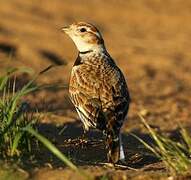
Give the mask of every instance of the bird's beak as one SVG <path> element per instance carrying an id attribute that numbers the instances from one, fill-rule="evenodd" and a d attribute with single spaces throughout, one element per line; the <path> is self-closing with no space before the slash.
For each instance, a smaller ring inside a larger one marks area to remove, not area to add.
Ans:
<path id="1" fill-rule="evenodd" d="M 62 26 L 61 31 L 66 33 L 67 35 L 70 29 L 70 27 L 68 26 L 64 27 L 63 28 Z"/>

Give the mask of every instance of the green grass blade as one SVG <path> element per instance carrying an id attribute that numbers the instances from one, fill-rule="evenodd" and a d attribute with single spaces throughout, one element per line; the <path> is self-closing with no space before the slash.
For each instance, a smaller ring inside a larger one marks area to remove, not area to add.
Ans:
<path id="1" fill-rule="evenodd" d="M 4 77 L 0 77 L 0 91 L 2 91 L 6 85 L 8 80 L 8 77 L 6 76 L 2 76 Z"/>
<path id="2" fill-rule="evenodd" d="M 55 145 L 54 145 L 46 138 L 37 132 L 32 128 L 31 127 L 27 127 L 23 129 L 28 132 L 34 136 L 45 146 L 56 156 L 66 164 L 67 166 L 76 171 L 77 170 L 79 169 L 72 163 L 72 162 L 67 159 L 67 157 L 56 148 Z"/>
<path id="3" fill-rule="evenodd" d="M 11 148 L 11 156 L 13 156 L 16 151 L 19 144 L 19 142 L 23 134 L 23 132 L 18 132 L 20 133 L 17 133 L 13 141 L 13 144 Z"/>
<path id="4" fill-rule="evenodd" d="M 130 134 L 138 140 L 148 149 L 152 152 L 159 158 L 161 158 L 160 154 L 150 145 L 143 140 L 141 138 L 134 134 L 130 133 Z"/>
<path id="5" fill-rule="evenodd" d="M 191 137 L 186 130 L 187 129 L 185 129 L 181 127 L 181 131 L 180 131 L 183 138 L 185 142 L 188 147 L 188 150 L 191 157 Z"/>
<path id="6" fill-rule="evenodd" d="M 155 141 L 158 145 L 162 151 L 166 151 L 162 143 L 158 137 L 155 131 L 148 125 L 143 117 L 144 116 L 139 115 L 139 116 L 141 119 L 141 120 L 145 126 L 149 131 Z"/>
<path id="7" fill-rule="evenodd" d="M 140 114 L 139 117 L 140 117 L 142 122 L 155 142 L 156 144 L 156 148 L 155 146 L 151 146 L 139 138 L 137 138 L 139 141 L 145 145 L 145 147 L 149 149 L 162 160 L 166 167 L 170 172 L 172 175 L 183 174 L 188 171 L 191 166 L 191 160 L 188 156 L 190 153 L 191 142 L 191 138 L 187 131 L 183 128 L 181 128 L 181 134 L 185 143 L 186 144 L 174 141 L 168 137 L 161 134 L 160 134 L 150 127 L 145 120 Z"/>

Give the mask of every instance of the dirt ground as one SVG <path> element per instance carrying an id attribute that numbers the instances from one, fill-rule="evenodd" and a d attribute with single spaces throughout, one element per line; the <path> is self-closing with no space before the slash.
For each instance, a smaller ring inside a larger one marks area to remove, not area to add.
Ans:
<path id="1" fill-rule="evenodd" d="M 107 0 L 103 1 L 99 0 L 56 0 L 52 1 L 42 0 L 27 1 L 23 0 L 0 0 L 0 73 L 5 72 L 8 67 L 26 67 L 32 69 L 35 74 L 52 64 L 57 66 L 38 78 L 38 84 L 51 85 L 55 88 L 40 91 L 27 97 L 27 101 L 34 107 L 38 107 L 39 111 L 44 115 L 39 126 L 39 130 L 53 141 L 72 161 L 89 174 L 94 175 L 95 179 L 99 179 L 105 174 L 111 179 L 166 179 L 168 175 L 164 170 L 163 165 L 145 150 L 142 145 L 127 133 L 134 133 L 144 138 L 149 139 L 137 114 L 142 112 L 149 124 L 171 135 L 176 135 L 178 122 L 187 127 L 191 127 L 191 49 L 191 1 L 177 0 L 141 0 L 137 1 L 131 0 Z M 67 87 L 71 69 L 77 55 L 77 51 L 72 41 L 59 30 L 63 27 L 75 21 L 86 21 L 95 24 L 102 33 L 108 50 L 124 73 L 127 80 L 132 100 L 128 118 L 123 127 L 124 146 L 128 164 L 137 170 L 131 170 L 120 168 L 107 167 L 101 163 L 106 162 L 105 151 L 102 134 L 94 130 L 88 133 L 87 143 L 80 143 L 80 138 L 83 133 L 82 125 L 69 99 Z M 22 167 L 32 179 L 45 179 L 49 180 L 66 179 L 80 179 L 79 174 L 75 173 L 67 168 L 45 149 L 36 154 L 40 161 L 31 165 L 30 163 Z M 31 77 L 23 75 L 18 81 L 22 83 Z"/>

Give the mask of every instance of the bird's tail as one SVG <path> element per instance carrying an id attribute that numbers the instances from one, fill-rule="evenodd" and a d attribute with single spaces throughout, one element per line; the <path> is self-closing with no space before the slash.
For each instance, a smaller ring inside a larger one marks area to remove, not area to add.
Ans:
<path id="1" fill-rule="evenodd" d="M 106 146 L 108 151 L 107 154 L 108 161 L 115 164 L 116 163 L 120 161 L 118 160 L 122 160 L 122 162 L 125 158 L 125 155 L 123 149 L 121 138 L 120 130 L 122 123 L 120 122 L 123 122 L 116 119 L 116 115 L 111 112 L 107 114 L 107 118 L 110 120 L 107 122 L 106 129 Z"/>

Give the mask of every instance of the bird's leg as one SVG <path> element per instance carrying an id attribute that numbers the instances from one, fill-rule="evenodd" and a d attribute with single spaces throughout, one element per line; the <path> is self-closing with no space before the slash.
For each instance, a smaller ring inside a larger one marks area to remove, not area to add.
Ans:
<path id="1" fill-rule="evenodd" d="M 83 133 L 81 137 L 81 142 L 82 144 L 87 143 L 87 138 L 88 140 L 87 135 L 87 131 L 84 127 L 83 129 Z"/>
<path id="2" fill-rule="evenodd" d="M 113 131 L 109 131 L 107 134 L 106 139 L 107 151 L 108 149 L 107 156 L 108 160 L 110 163 L 114 163 L 114 164 L 118 162 L 120 158 L 120 145 L 119 134 L 117 134 L 112 130 Z"/>
<path id="3" fill-rule="evenodd" d="M 82 139 L 86 139 L 87 138 L 86 134 L 87 136 L 87 130 L 85 130 L 85 127 L 83 130 Z"/>

